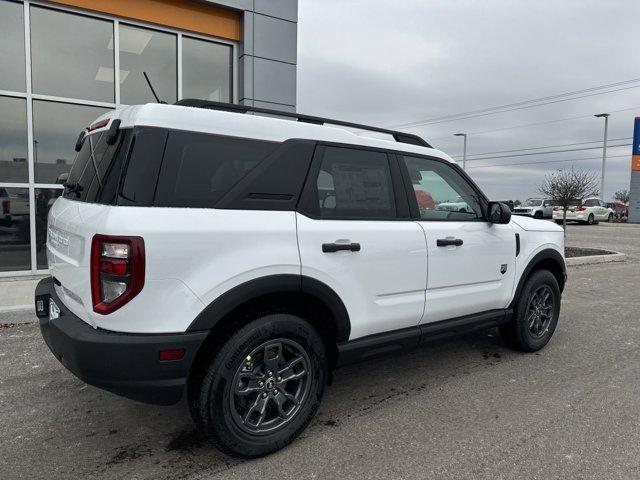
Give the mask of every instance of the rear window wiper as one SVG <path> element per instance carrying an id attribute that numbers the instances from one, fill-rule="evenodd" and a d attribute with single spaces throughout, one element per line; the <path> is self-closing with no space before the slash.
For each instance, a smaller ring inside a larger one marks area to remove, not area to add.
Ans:
<path id="1" fill-rule="evenodd" d="M 80 197 L 80 193 L 83 189 L 83 188 L 79 183 L 75 182 L 65 182 L 63 185 L 64 189 L 64 193 L 75 193 L 78 198 Z"/>

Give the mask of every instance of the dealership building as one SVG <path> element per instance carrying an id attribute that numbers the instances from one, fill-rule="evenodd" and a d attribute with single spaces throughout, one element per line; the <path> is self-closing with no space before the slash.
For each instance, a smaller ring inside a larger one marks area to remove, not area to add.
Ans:
<path id="1" fill-rule="evenodd" d="M 168 103 L 189 97 L 294 111 L 296 104 L 297 0 L 62 0 L 53 2 L 0 0 L 0 203 L 0 276 L 28 275 L 46 272 L 46 217 L 51 204 L 62 193 L 61 176 L 69 171 L 75 156 L 74 145 L 80 131 L 104 112 L 122 106 L 156 101 L 142 73 L 147 74 L 159 98 Z"/>

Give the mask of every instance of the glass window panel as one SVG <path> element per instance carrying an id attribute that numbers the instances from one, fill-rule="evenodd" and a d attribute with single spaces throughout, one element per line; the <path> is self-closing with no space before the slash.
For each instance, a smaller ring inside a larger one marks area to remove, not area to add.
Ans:
<path id="1" fill-rule="evenodd" d="M 47 269 L 46 243 L 47 231 L 47 216 L 50 209 L 54 202 L 62 193 L 63 189 L 43 188 L 35 188 L 35 213 L 37 264 L 37 269 Z"/>
<path id="2" fill-rule="evenodd" d="M 231 46 L 195 39 L 183 37 L 182 49 L 183 81 L 182 89 L 184 98 L 195 98 L 225 102 L 231 102 L 231 72 L 232 67 L 231 58 L 232 50 Z"/>
<path id="3" fill-rule="evenodd" d="M 113 22 L 37 7 L 31 7 L 32 84 L 34 93 L 109 102 L 114 102 L 114 77 Z"/>
<path id="4" fill-rule="evenodd" d="M 420 218 L 424 220 L 454 220 L 458 221 L 482 219 L 482 207 L 477 194 L 468 182 L 451 166 L 439 161 L 416 157 L 402 156 L 410 176 L 420 213 Z"/>
<path id="5" fill-rule="evenodd" d="M 120 72 L 121 96 L 120 101 L 124 104 L 140 104 L 154 102 L 156 101 L 143 75 L 146 72 L 160 100 L 173 104 L 177 98 L 177 39 L 176 35 L 121 24 L 119 30 Z"/>
<path id="6" fill-rule="evenodd" d="M 30 249 L 29 197 L 27 188 L 10 188 L 0 187 L 0 271 L 31 270 Z"/>
<path id="7" fill-rule="evenodd" d="M 4 1 L 0 1 L 0 33 L 2 31 L 0 45 L 0 89 L 25 92 L 25 59 L 24 36 L 24 8 L 22 3 L 17 3 Z"/>
<path id="8" fill-rule="evenodd" d="M 76 155 L 74 147 L 78 136 L 81 130 L 89 125 L 98 117 L 109 110 L 105 108 L 60 103 L 44 101 L 33 101 L 35 179 L 36 183 L 59 183 L 59 175 L 69 172 Z"/>
<path id="9" fill-rule="evenodd" d="M 318 195 L 317 203 L 321 218 L 367 218 L 376 219 L 397 217 L 391 175 L 386 153 L 349 148 L 327 147 L 322 154 L 322 160 L 316 183 L 316 191 Z"/>
<path id="10" fill-rule="evenodd" d="M 18 98 L 0 97 L 0 182 L 28 182 L 27 141 L 26 100 Z"/>

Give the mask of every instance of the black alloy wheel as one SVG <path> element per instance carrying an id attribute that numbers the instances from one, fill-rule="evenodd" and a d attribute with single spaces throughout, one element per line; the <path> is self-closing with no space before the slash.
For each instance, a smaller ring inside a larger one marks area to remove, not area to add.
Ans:
<path id="1" fill-rule="evenodd" d="M 294 440 L 306 427 L 319 407 L 327 380 L 329 365 L 324 340 L 310 323 L 297 315 L 285 313 L 265 313 L 223 335 L 215 336 L 199 355 L 199 360 L 189 378 L 187 393 L 191 415 L 203 433 L 222 451 L 242 458 L 256 458 L 279 450 Z"/>
<path id="2" fill-rule="evenodd" d="M 540 338 L 546 333 L 553 318 L 554 306 L 553 302 L 554 296 L 549 286 L 544 285 L 537 288 L 530 297 L 527 313 L 527 322 L 529 331 L 534 338 Z"/>
<path id="3" fill-rule="evenodd" d="M 279 338 L 268 341 L 256 348 L 247 356 L 237 370 L 233 382 L 233 394 L 229 397 L 234 420 L 239 428 L 251 434 L 263 434 L 276 431 L 292 420 L 299 411 L 308 394 L 312 374 L 309 369 L 310 362 L 307 354 L 298 343 L 289 339 Z"/>

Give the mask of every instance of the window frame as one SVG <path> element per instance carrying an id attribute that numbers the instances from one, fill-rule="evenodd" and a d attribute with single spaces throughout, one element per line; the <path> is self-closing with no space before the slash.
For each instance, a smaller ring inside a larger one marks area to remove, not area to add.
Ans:
<path id="1" fill-rule="evenodd" d="M 466 172 L 457 164 L 448 161 L 438 157 L 427 155 L 417 154 L 410 152 L 396 152 L 395 154 L 404 182 L 405 191 L 409 205 L 412 220 L 427 222 L 488 222 L 487 215 L 489 200 L 482 191 Z M 408 170 L 405 163 L 401 157 L 405 156 L 418 158 L 439 163 L 452 170 L 459 175 L 462 179 L 477 195 L 481 210 L 482 216 L 478 218 L 461 219 L 463 218 L 449 219 L 445 218 L 439 219 L 421 219 L 417 200 Z"/>
<path id="2" fill-rule="evenodd" d="M 329 221 L 333 220 L 342 221 L 404 221 L 411 220 L 410 212 L 402 177 L 394 152 L 384 149 L 360 145 L 334 142 L 317 142 L 309 170 L 296 211 L 312 219 Z M 364 151 L 386 155 L 391 179 L 391 184 L 396 213 L 394 217 L 373 217 L 337 216 L 328 218 L 321 215 L 317 206 L 318 197 L 317 192 L 317 180 L 321 167 L 324 153 L 328 147 Z"/>

